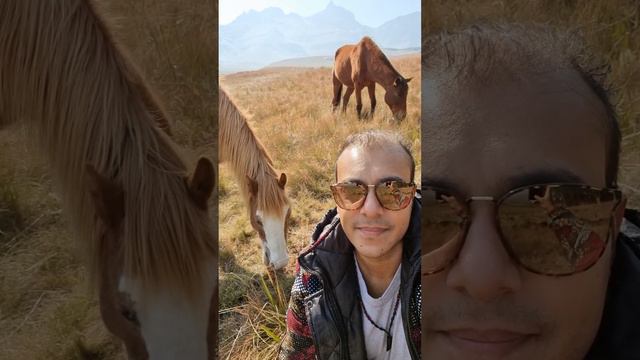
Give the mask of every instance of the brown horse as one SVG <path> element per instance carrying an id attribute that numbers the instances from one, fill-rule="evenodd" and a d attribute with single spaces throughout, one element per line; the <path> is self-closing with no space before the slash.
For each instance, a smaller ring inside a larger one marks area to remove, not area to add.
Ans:
<path id="1" fill-rule="evenodd" d="M 392 65 L 388 59 L 371 38 L 365 36 L 356 45 L 345 45 L 336 50 L 333 72 L 333 97 L 332 104 L 334 112 L 339 105 L 343 84 L 347 87 L 343 99 L 342 111 L 345 112 L 350 97 L 355 89 L 356 97 L 356 109 L 359 119 L 361 115 L 362 105 L 361 92 L 363 88 L 367 86 L 371 104 L 371 117 L 374 113 L 376 104 L 375 91 L 375 83 L 380 84 L 385 90 L 385 101 L 390 108 L 394 117 L 398 120 L 404 119 L 406 115 L 406 107 L 408 88 L 408 84 L 411 78 L 405 79 Z"/>
<path id="2" fill-rule="evenodd" d="M 90 283 L 99 294 L 101 315 L 107 329 L 123 340 L 131 359 L 214 359 L 217 316 L 217 236 L 214 223 L 209 214 L 207 201 L 213 191 L 215 179 L 214 165 L 203 157 L 192 173 L 168 133 L 168 117 L 140 74 L 111 38 L 107 28 L 89 0 L 2 0 L 0 7 L 0 121 L 23 120 L 30 125 L 57 181 L 66 212 L 84 256 Z"/>

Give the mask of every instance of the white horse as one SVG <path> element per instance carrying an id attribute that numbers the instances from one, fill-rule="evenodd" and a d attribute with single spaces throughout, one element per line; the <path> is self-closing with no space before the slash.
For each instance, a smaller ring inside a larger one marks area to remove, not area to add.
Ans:
<path id="1" fill-rule="evenodd" d="M 250 219 L 252 226 L 258 233 L 262 241 L 263 257 L 265 265 L 278 269 L 285 267 L 288 263 L 287 240 L 287 226 L 291 211 L 290 203 L 285 193 L 286 176 L 283 172 L 278 176 L 268 153 L 249 125 L 246 118 L 223 89 L 219 87 L 219 162 L 229 161 L 237 178 L 241 185 L 242 193 L 248 205 Z"/>
<path id="2" fill-rule="evenodd" d="M 145 82 L 112 40 L 108 31 L 88 0 L 2 0 L 0 6 L 0 121 L 25 120 L 33 130 L 57 181 L 66 211 L 77 239 L 85 254 L 90 282 L 99 293 L 101 314 L 107 328 L 124 341 L 130 359 L 206 359 L 215 357 L 217 323 L 217 239 L 216 226 L 209 215 L 207 201 L 213 190 L 215 178 L 214 167 L 209 160 L 201 158 L 191 176 L 168 134 L 168 119 Z"/>

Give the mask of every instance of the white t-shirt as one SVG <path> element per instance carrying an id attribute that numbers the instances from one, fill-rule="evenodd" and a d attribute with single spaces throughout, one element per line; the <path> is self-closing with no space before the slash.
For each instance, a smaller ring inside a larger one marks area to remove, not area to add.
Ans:
<path id="1" fill-rule="evenodd" d="M 367 360 L 378 360 L 409 359 L 411 358 L 403 327 L 403 322 L 401 314 L 401 304 L 398 304 L 398 308 L 390 332 L 392 336 L 392 348 L 387 352 L 387 334 L 381 330 L 375 327 L 367 317 L 363 308 L 362 312 L 364 337 L 367 356 Z M 367 287 L 356 259 L 356 270 L 358 278 L 361 298 L 364 307 L 372 320 L 379 326 L 385 329 L 388 329 L 396 302 L 400 288 L 400 282 L 401 264 L 398 268 L 391 282 L 383 294 L 377 298 L 373 298 L 368 294 Z"/>

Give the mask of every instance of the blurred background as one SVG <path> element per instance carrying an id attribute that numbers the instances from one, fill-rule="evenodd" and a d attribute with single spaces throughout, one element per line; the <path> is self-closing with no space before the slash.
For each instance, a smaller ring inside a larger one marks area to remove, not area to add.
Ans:
<path id="1" fill-rule="evenodd" d="M 0 359 L 126 359 L 119 342 L 106 331 L 100 317 L 97 299 L 88 290 L 85 280 L 85 269 L 75 254 L 76 248 L 61 209 L 60 200 L 54 190 L 48 166 L 35 149 L 27 144 L 25 131 L 20 124 L 14 124 L 0 129 Z M 110 29 L 116 42 L 120 44 L 157 94 L 170 116 L 174 140 L 181 148 L 191 167 L 201 155 L 216 161 L 217 138 L 216 134 L 217 102 L 217 1 L 211 0 L 95 0 L 94 3 Z M 211 199 L 211 208 L 216 209 L 216 199 Z"/>

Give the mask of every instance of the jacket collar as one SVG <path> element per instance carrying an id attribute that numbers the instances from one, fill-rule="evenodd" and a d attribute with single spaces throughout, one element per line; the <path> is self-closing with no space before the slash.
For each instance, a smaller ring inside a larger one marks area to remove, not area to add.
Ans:
<path id="1" fill-rule="evenodd" d="M 595 341 L 587 357 L 588 360 L 605 359 L 627 359 L 636 358 L 640 352 L 640 312 L 639 306 L 640 302 L 640 214 L 636 211 L 628 210 L 625 214 L 625 220 L 616 243 L 616 249 L 601 326 Z"/>

